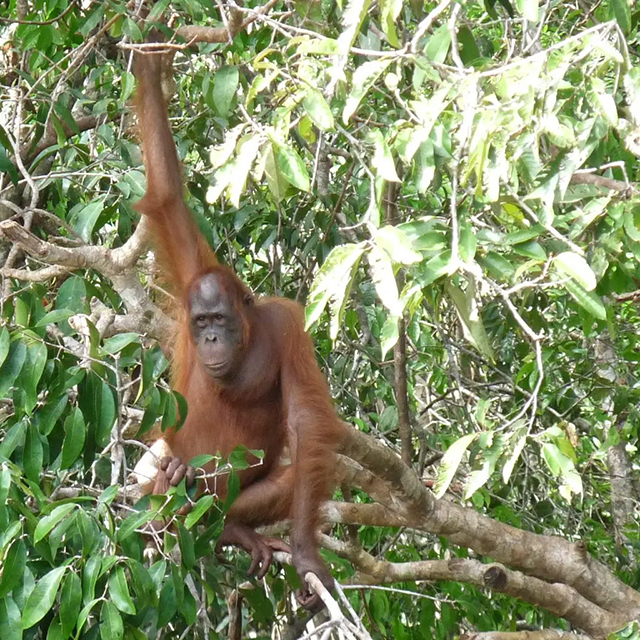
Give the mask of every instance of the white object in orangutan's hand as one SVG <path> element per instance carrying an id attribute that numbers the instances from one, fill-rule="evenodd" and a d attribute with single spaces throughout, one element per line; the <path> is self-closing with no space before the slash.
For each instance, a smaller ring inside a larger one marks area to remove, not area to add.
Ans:
<path id="1" fill-rule="evenodd" d="M 172 452 L 167 442 L 163 439 L 159 439 L 152 444 L 149 450 L 147 450 L 138 462 L 132 472 L 132 476 L 135 482 L 139 484 L 144 494 L 149 493 L 153 488 L 161 459 L 166 456 L 173 456 Z"/>

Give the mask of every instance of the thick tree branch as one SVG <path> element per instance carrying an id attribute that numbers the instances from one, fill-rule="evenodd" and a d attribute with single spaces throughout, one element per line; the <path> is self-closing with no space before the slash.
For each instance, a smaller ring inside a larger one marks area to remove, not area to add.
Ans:
<path id="1" fill-rule="evenodd" d="M 468 633 L 460 635 L 460 640 L 587 640 L 586 636 L 580 634 L 558 631 L 550 629 L 541 629 L 541 630 L 509 632 L 500 632 L 496 631 L 479 633 Z"/>
<path id="2" fill-rule="evenodd" d="M 0 224 L 0 234 L 36 258 L 48 264 L 56 265 L 55 275 L 59 275 L 58 269 L 93 269 L 110 278 L 115 289 L 121 297 L 129 315 L 127 317 L 115 316 L 119 321 L 118 330 L 139 331 L 157 339 L 167 345 L 172 329 L 173 323 L 162 311 L 151 302 L 141 283 L 135 266 L 138 259 L 147 247 L 147 237 L 146 224 L 140 224 L 130 239 L 121 248 L 109 249 L 99 246 L 85 246 L 70 248 L 62 247 L 42 240 L 14 221 L 10 220 Z M 14 270 L 6 274 L 17 278 L 22 271 Z"/>
<path id="3" fill-rule="evenodd" d="M 595 637 L 600 637 L 623 626 L 627 621 L 626 616 L 608 612 L 579 595 L 572 587 L 558 583 L 553 584 L 510 570 L 499 564 L 485 564 L 477 560 L 457 558 L 449 560 L 435 560 L 399 563 L 395 563 L 377 559 L 359 546 L 343 542 L 323 535 L 321 541 L 324 547 L 349 560 L 360 573 L 353 578 L 355 583 L 376 584 L 422 581 L 441 581 L 448 580 L 473 584 L 481 588 L 487 588 L 541 607 L 556 615 L 565 619 Z"/>
<path id="4" fill-rule="evenodd" d="M 349 429 L 341 448 L 342 453 L 351 457 L 389 483 L 399 502 L 405 493 L 403 508 L 396 510 L 406 526 L 447 537 L 453 544 L 473 550 L 532 576 L 551 583 L 559 582 L 572 587 L 583 597 L 607 611 L 633 617 L 640 613 L 640 594 L 623 583 L 608 568 L 591 557 L 583 544 L 569 542 L 560 537 L 540 535 L 518 529 L 491 519 L 471 509 L 443 500 L 436 500 L 412 470 L 406 467 L 394 452 L 372 438 L 354 429 Z"/>

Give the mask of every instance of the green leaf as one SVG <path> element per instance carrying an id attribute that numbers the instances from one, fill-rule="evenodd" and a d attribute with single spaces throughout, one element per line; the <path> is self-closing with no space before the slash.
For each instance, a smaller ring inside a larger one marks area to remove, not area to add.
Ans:
<path id="1" fill-rule="evenodd" d="M 302 103 L 305 110 L 315 125 L 322 131 L 330 131 L 334 129 L 335 125 L 334 118 L 329 105 L 322 94 L 318 91 L 309 87 Z"/>
<path id="2" fill-rule="evenodd" d="M 10 334 L 6 327 L 2 326 L 4 327 L 0 327 L 0 366 L 4 363 L 9 352 L 10 348 Z"/>
<path id="3" fill-rule="evenodd" d="M 76 407 L 65 420 L 64 427 L 65 435 L 62 448 L 61 467 L 63 470 L 71 467 L 83 450 L 86 436 L 86 429 L 83 415 L 80 409 Z"/>
<path id="4" fill-rule="evenodd" d="M 213 101 L 216 109 L 221 116 L 225 118 L 228 116 L 239 82 L 239 72 L 237 66 L 223 66 L 216 72 L 213 91 Z"/>
<path id="5" fill-rule="evenodd" d="M 330 300 L 342 301 L 345 297 L 365 248 L 365 243 L 347 244 L 334 247 L 318 272 L 311 288 L 308 299 L 306 310 L 306 328 L 312 326 L 319 318 Z"/>
<path id="6" fill-rule="evenodd" d="M 73 311 L 66 309 L 56 309 L 49 312 L 42 317 L 36 324 L 36 328 L 58 323 L 67 320 L 74 315 Z"/>
<path id="7" fill-rule="evenodd" d="M 398 47 L 400 43 L 399 42 L 395 27 L 395 22 L 399 15 L 403 5 L 403 0 L 380 0 L 379 4 L 381 25 L 390 45 L 394 47 Z"/>
<path id="8" fill-rule="evenodd" d="M 36 544 L 44 538 L 55 526 L 75 509 L 76 505 L 72 503 L 60 505 L 54 508 L 50 514 L 45 516 L 40 519 L 35 529 L 34 536 L 34 543 Z"/>
<path id="9" fill-rule="evenodd" d="M 66 638 L 63 634 L 62 626 L 59 620 L 58 616 L 56 616 L 51 623 L 47 631 L 47 635 L 46 640 L 66 640 Z"/>
<path id="10" fill-rule="evenodd" d="M 437 498 L 441 498 L 445 493 L 449 486 L 459 466 L 463 456 L 472 442 L 476 439 L 477 434 L 473 433 L 464 436 L 451 445 L 447 450 L 440 463 L 434 487 L 434 491 Z"/>
<path id="11" fill-rule="evenodd" d="M 588 95 L 589 100 L 594 107 L 607 121 L 613 127 L 618 126 L 618 114 L 617 105 L 614 96 L 607 91 L 607 86 L 603 80 L 593 76 L 590 80 L 591 91 Z"/>
<path id="12" fill-rule="evenodd" d="M 444 63 L 448 53 L 451 42 L 451 34 L 447 24 L 444 24 L 435 30 L 429 39 L 425 49 L 425 54 L 430 61 L 440 64 Z"/>
<path id="13" fill-rule="evenodd" d="M 388 351 L 394 347 L 399 338 L 399 330 L 398 323 L 401 317 L 389 314 L 386 319 L 384 324 L 380 332 L 380 344 L 382 359 L 384 360 Z"/>
<path id="14" fill-rule="evenodd" d="M 95 587 L 101 568 L 101 559 L 100 555 L 96 554 L 89 557 L 86 562 L 84 569 L 82 581 L 83 591 L 83 603 L 86 605 L 90 604 L 95 595 Z M 78 629 L 81 629 L 82 625 L 78 623 Z"/>
<path id="15" fill-rule="evenodd" d="M 396 172 L 395 165 L 391 151 L 381 132 L 376 128 L 367 135 L 367 142 L 374 145 L 374 154 L 371 162 L 372 166 L 375 170 L 377 175 L 388 181 L 399 182 L 398 176 Z"/>
<path id="16" fill-rule="evenodd" d="M 102 18 L 104 11 L 104 5 L 101 4 L 87 19 L 84 23 L 78 30 L 80 34 L 86 38 L 89 34 L 100 22 Z"/>
<path id="17" fill-rule="evenodd" d="M 279 201 L 284 198 L 289 187 L 289 183 L 285 178 L 279 169 L 276 159 L 276 143 L 266 144 L 263 152 L 264 172 L 266 176 L 269 189 L 275 199 Z"/>
<path id="18" fill-rule="evenodd" d="M 161 590 L 158 608 L 158 628 L 163 628 L 174 616 L 177 610 L 176 591 L 172 580 L 167 580 L 164 584 Z"/>
<path id="19" fill-rule="evenodd" d="M 379 298 L 392 315 L 397 317 L 402 315 L 403 310 L 400 303 L 398 290 L 392 265 L 387 253 L 373 245 L 367 255 L 371 271 L 371 276 Z"/>
<path id="20" fill-rule="evenodd" d="M 380 76 L 387 68 L 391 63 L 393 59 L 378 59 L 366 62 L 356 69 L 353 75 L 351 91 L 346 101 L 342 116 L 343 122 L 347 124 L 352 115 L 355 113 L 361 101 Z"/>
<path id="21" fill-rule="evenodd" d="M 65 579 L 62 587 L 60 599 L 60 620 L 63 638 L 68 638 L 76 624 L 77 623 L 82 601 L 82 589 L 81 580 L 77 573 L 71 570 Z"/>
<path id="22" fill-rule="evenodd" d="M 72 276 L 65 281 L 61 286 L 56 297 L 56 308 L 69 310 L 75 313 L 86 312 L 86 285 L 84 280 L 77 276 Z"/>
<path id="23" fill-rule="evenodd" d="M 49 611 L 53 605 L 57 592 L 67 567 L 59 567 L 52 570 L 39 580 L 34 589 L 31 593 L 25 605 L 23 613 L 23 629 L 27 629 L 31 627 L 41 620 Z"/>
<path id="24" fill-rule="evenodd" d="M 457 36 L 460 47 L 460 57 L 464 65 L 467 66 L 471 65 L 481 58 L 481 54 L 472 31 L 468 26 L 463 25 L 458 28 Z"/>
<path id="25" fill-rule="evenodd" d="M 27 356 L 27 346 L 20 340 L 16 340 L 11 343 L 8 355 L 0 368 L 0 398 L 4 398 L 11 387 L 17 378 L 21 371 Z"/>
<path id="26" fill-rule="evenodd" d="M 403 229 L 388 225 L 376 230 L 374 239 L 377 245 L 382 249 L 390 256 L 394 263 L 408 265 L 422 261 L 423 255 L 414 249 L 414 244 L 409 236 Z"/>
<path id="27" fill-rule="evenodd" d="M 196 469 L 201 468 L 210 462 L 216 459 L 216 456 L 208 454 L 202 454 L 193 457 L 189 462 L 188 460 L 188 464 Z"/>
<path id="28" fill-rule="evenodd" d="M 119 541 L 125 540 L 129 536 L 133 534 L 135 530 L 141 527 L 148 522 L 153 519 L 154 515 L 152 510 L 148 510 L 132 514 L 125 519 L 118 530 L 117 537 Z"/>
<path id="29" fill-rule="evenodd" d="M 98 396 L 96 404 L 97 415 L 96 436 L 96 440 L 99 446 L 106 446 L 108 441 L 117 416 L 117 409 L 116 402 L 113 391 L 106 381 L 100 379 L 97 383 L 97 392 Z"/>
<path id="30" fill-rule="evenodd" d="M 482 266 L 486 268 L 493 276 L 500 280 L 511 281 L 516 272 L 515 268 L 508 260 L 498 253 L 493 252 L 489 252 L 486 256 L 478 258 L 478 260 Z"/>
<path id="31" fill-rule="evenodd" d="M 495 361 L 494 353 L 485 330 L 475 297 L 475 282 L 469 279 L 467 289 L 463 292 L 451 282 L 447 282 L 445 286 L 448 293 L 454 302 L 458 316 L 461 322 L 465 338 L 478 349 L 480 353 L 492 362 Z"/>
<path id="32" fill-rule="evenodd" d="M 22 630 L 23 627 L 20 610 L 14 601 L 11 597 L 0 598 L 0 637 L 3 640 L 22 640 L 23 635 Z"/>
<path id="33" fill-rule="evenodd" d="M 120 102 L 123 106 L 134 92 L 135 86 L 135 78 L 133 74 L 125 70 L 122 75 L 121 91 L 120 98 Z"/>
<path id="34" fill-rule="evenodd" d="M 286 144 L 275 144 L 275 157 L 278 169 L 284 178 L 293 186 L 302 191 L 308 192 L 310 189 L 310 179 L 306 167 L 296 150 Z"/>
<path id="35" fill-rule="evenodd" d="M 193 508 L 185 519 L 185 527 L 188 529 L 192 528 L 211 507 L 213 505 L 214 499 L 212 495 L 205 495 L 200 497 Z"/>
<path id="36" fill-rule="evenodd" d="M 100 636 L 102 640 L 122 640 L 124 635 L 123 621 L 121 616 L 114 604 L 109 601 L 105 601 L 102 606 L 100 625 Z"/>
<path id="37" fill-rule="evenodd" d="M 349 0 L 344 10 L 342 17 L 342 24 L 344 28 L 337 40 L 339 52 L 343 55 L 347 54 L 354 41 L 371 3 L 371 0 Z"/>
<path id="38" fill-rule="evenodd" d="M 91 611 L 96 604 L 102 600 L 100 599 L 93 599 L 85 605 L 78 616 L 77 625 L 78 632 L 82 629 Z"/>
<path id="39" fill-rule="evenodd" d="M 25 473 L 29 479 L 38 482 L 40 478 L 40 474 L 42 470 L 44 452 L 40 435 L 33 423 L 29 423 L 26 434 L 25 443 L 23 451 L 23 465 Z"/>
<path id="40" fill-rule="evenodd" d="M 43 343 L 37 342 L 29 345 L 27 351 L 27 357 L 20 372 L 20 382 L 25 395 L 25 411 L 30 414 L 36 406 L 38 399 L 38 384 L 43 373 L 46 363 L 48 354 L 46 346 Z"/>
<path id="41" fill-rule="evenodd" d="M 4 505 L 8 495 L 9 490 L 11 486 L 11 473 L 8 465 L 4 464 L 0 464 L 0 505 Z"/>
<path id="42" fill-rule="evenodd" d="M 27 555 L 26 546 L 22 540 L 18 539 L 13 542 L 6 555 L 2 564 L 2 575 L 0 579 L 0 602 L 22 581 L 26 565 Z"/>
<path id="43" fill-rule="evenodd" d="M 537 261 L 542 262 L 547 261 L 547 255 L 543 247 L 538 242 L 530 241 L 514 245 L 514 251 L 519 254 Z"/>
<path id="44" fill-rule="evenodd" d="M 240 208 L 240 197 L 244 191 L 248 175 L 264 142 L 259 135 L 252 134 L 242 138 L 238 144 L 236 159 L 233 162 L 233 177 L 228 187 L 228 195 L 230 203 L 236 208 Z"/>
<path id="45" fill-rule="evenodd" d="M 9 458 L 15 449 L 24 442 L 28 424 L 28 420 L 24 419 L 15 424 L 5 433 L 4 437 L 0 443 L 0 458 Z"/>
<path id="46" fill-rule="evenodd" d="M 418 273 L 418 277 L 420 284 L 424 287 L 429 285 L 444 275 L 451 275 L 452 270 L 451 257 L 451 252 L 447 250 L 431 258 Z"/>
<path id="47" fill-rule="evenodd" d="M 227 494 L 224 500 L 223 511 L 227 513 L 237 498 L 240 492 L 240 482 L 239 475 L 232 469 L 228 475 L 227 490 Z"/>
<path id="48" fill-rule="evenodd" d="M 589 313 L 599 319 L 606 320 L 606 310 L 600 298 L 593 292 L 588 291 L 572 280 L 567 280 L 562 283 L 563 286 L 576 301 Z"/>
<path id="49" fill-rule="evenodd" d="M 611 8 L 616 19 L 622 31 L 627 35 L 631 30 L 632 26 L 631 9 L 628 0 L 611 0 Z"/>
<path id="50" fill-rule="evenodd" d="M 520 420 L 513 426 L 516 427 L 512 436 L 516 441 L 511 454 L 504 466 L 502 472 L 502 478 L 505 485 L 507 485 L 513 472 L 514 467 L 522 452 L 527 441 L 528 434 L 525 422 Z"/>
<path id="51" fill-rule="evenodd" d="M 561 273 L 569 276 L 586 291 L 591 291 L 595 288 L 597 283 L 595 275 L 586 260 L 581 256 L 573 252 L 566 251 L 556 256 L 553 261 L 553 264 Z"/>
<path id="52" fill-rule="evenodd" d="M 181 553 L 182 563 L 186 569 L 190 569 L 194 567 L 196 562 L 194 543 L 192 535 L 187 530 L 184 525 L 178 523 L 178 536 Z"/>
<path id="53" fill-rule="evenodd" d="M 104 201 L 101 199 L 97 199 L 75 211 L 69 213 L 72 220 L 74 229 L 86 243 L 90 242 L 94 226 L 104 208 Z"/>
<path id="54" fill-rule="evenodd" d="M 537 23 L 539 18 L 538 0 L 516 0 L 516 5 L 519 11 L 524 18 L 530 22 Z"/>
<path id="55" fill-rule="evenodd" d="M 139 343 L 140 336 L 136 333 L 122 333 L 105 340 L 103 346 L 103 350 L 108 354 L 112 355 L 121 351 L 129 345 L 135 342 Z"/>
<path id="56" fill-rule="evenodd" d="M 112 600 L 116 607 L 123 613 L 132 615 L 136 615 L 136 609 L 130 595 L 127 583 L 127 579 L 123 566 L 118 566 L 111 574 L 109 578 L 109 592 Z"/>

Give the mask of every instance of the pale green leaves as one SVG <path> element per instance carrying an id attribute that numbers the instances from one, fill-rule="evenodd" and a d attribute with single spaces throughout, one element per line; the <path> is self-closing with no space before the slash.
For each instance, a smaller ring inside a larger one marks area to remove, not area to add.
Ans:
<path id="1" fill-rule="evenodd" d="M 339 53 L 343 55 L 347 53 L 352 45 L 372 0 L 349 0 L 342 17 L 343 30 L 337 40 Z"/>
<path id="2" fill-rule="evenodd" d="M 573 445 L 562 429 L 558 427 L 552 427 L 541 434 L 541 438 L 545 441 L 542 448 L 543 457 L 551 473 L 563 482 L 558 491 L 569 503 L 574 495 L 583 495 L 583 487 L 581 478 L 575 468 L 577 458 Z"/>
<path id="3" fill-rule="evenodd" d="M 379 298 L 391 314 L 395 316 L 400 316 L 402 312 L 399 296 L 392 263 L 387 253 L 375 246 L 372 246 L 367 255 L 370 268 L 370 274 Z"/>
<path id="4" fill-rule="evenodd" d="M 447 450 L 440 463 L 438 470 L 438 474 L 434 486 L 434 492 L 438 498 L 443 496 L 451 483 L 466 451 L 471 444 L 476 438 L 478 434 L 467 434 L 452 444 Z"/>
<path id="5" fill-rule="evenodd" d="M 527 442 L 535 442 L 529 436 L 525 420 L 518 420 L 507 434 L 490 430 L 465 435 L 449 446 L 440 464 L 437 475 L 434 490 L 438 499 L 444 495 L 460 467 L 467 451 L 471 450 L 472 469 L 464 474 L 464 498 L 469 499 L 491 478 L 500 463 L 503 463 L 502 480 L 506 484 L 510 481 L 515 466 Z M 542 454 L 552 474 L 560 480 L 559 492 L 569 503 L 573 495 L 582 495 L 582 481 L 575 468 L 576 455 L 573 446 L 564 431 L 558 427 L 552 427 L 538 436 L 542 441 Z"/>
<path id="6" fill-rule="evenodd" d="M 596 285 L 596 277 L 586 260 L 581 256 L 573 252 L 564 252 L 554 257 L 554 266 L 562 273 L 570 277 L 587 291 L 593 290 Z"/>
<path id="7" fill-rule="evenodd" d="M 516 0 L 516 5 L 519 11 L 528 22 L 537 23 L 539 18 L 538 13 L 539 13 L 538 0 Z"/>
<path id="8" fill-rule="evenodd" d="M 309 327 L 317 321 L 325 308 L 329 304 L 332 316 L 330 327 L 330 333 L 333 340 L 337 337 L 348 294 L 350 290 L 361 258 L 366 248 L 366 243 L 340 245 L 334 248 L 327 258 L 316 276 L 311 289 L 306 309 L 306 326 Z"/>
<path id="9" fill-rule="evenodd" d="M 593 291 L 596 285 L 596 276 L 586 260 L 581 256 L 573 252 L 563 252 L 554 258 L 553 264 L 555 268 L 562 277 L 561 283 L 571 296 L 587 311 L 592 315 L 602 320 L 606 320 L 606 310 L 601 300 Z"/>
<path id="10" fill-rule="evenodd" d="M 422 261 L 422 254 L 414 249 L 410 237 L 401 229 L 390 225 L 375 231 L 374 243 L 347 244 L 334 248 L 317 274 L 312 287 L 306 309 L 306 323 L 308 327 L 314 324 L 328 304 L 331 314 L 330 335 L 333 340 L 337 337 L 348 296 L 354 281 L 361 258 L 366 253 L 369 266 L 369 274 L 374 284 L 378 297 L 390 314 L 382 333 L 383 354 L 397 342 L 397 321 L 402 315 L 406 306 L 414 297 L 415 291 L 411 289 L 400 297 L 394 273 L 399 265 L 409 265 Z"/>
<path id="11" fill-rule="evenodd" d="M 378 79 L 391 63 L 393 59 L 377 59 L 366 62 L 357 68 L 353 75 L 352 82 L 352 88 L 345 105 L 342 116 L 343 122 L 347 124 L 352 115 L 355 113 L 361 101 Z"/>
<path id="12" fill-rule="evenodd" d="M 396 172 L 394 160 L 388 145 L 380 131 L 375 128 L 368 136 L 368 142 L 372 144 L 374 148 L 374 152 L 372 160 L 372 165 L 375 170 L 377 175 L 388 181 L 399 182 L 398 176 Z"/>
<path id="13" fill-rule="evenodd" d="M 495 357 L 483 324 L 475 294 L 475 281 L 470 278 L 464 292 L 450 281 L 446 283 L 446 290 L 453 301 L 455 305 L 457 313 L 463 329 L 463 333 L 466 339 L 486 358 L 491 362 L 495 362 Z"/>
<path id="14" fill-rule="evenodd" d="M 400 45 L 395 26 L 395 22 L 399 15 L 403 5 L 403 0 L 380 0 L 379 4 L 380 10 L 381 26 L 391 46 L 396 47 Z"/>
<path id="15" fill-rule="evenodd" d="M 305 110 L 315 125 L 322 131 L 328 131 L 333 130 L 335 125 L 334 118 L 329 105 L 322 94 L 317 90 L 309 88 L 303 100 L 303 105 Z"/>
<path id="16" fill-rule="evenodd" d="M 240 137 L 240 130 L 236 129 L 227 136 L 224 143 L 215 149 L 212 154 L 212 162 L 218 167 L 214 175 L 214 181 L 207 193 L 207 201 L 214 204 L 224 192 L 232 205 L 238 208 L 252 170 L 254 179 L 258 180 L 265 176 L 269 188 L 276 200 L 282 200 L 290 186 L 302 191 L 310 191 L 310 176 L 304 161 L 294 147 L 271 132 L 270 140 L 254 132 Z M 330 112 L 323 111 L 323 107 L 318 107 L 319 102 L 314 99 L 314 115 L 328 125 Z"/>
<path id="17" fill-rule="evenodd" d="M 407 233 L 400 227 L 396 227 L 388 225 L 377 230 L 374 238 L 377 245 L 383 249 L 396 264 L 409 265 L 422 261 L 422 254 L 414 248 L 414 243 Z"/>

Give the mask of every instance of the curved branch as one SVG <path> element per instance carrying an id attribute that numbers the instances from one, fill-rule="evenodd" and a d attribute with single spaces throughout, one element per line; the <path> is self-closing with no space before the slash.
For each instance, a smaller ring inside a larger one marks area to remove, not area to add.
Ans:
<path id="1" fill-rule="evenodd" d="M 524 572 L 529 575 L 551 583 L 559 582 L 572 587 L 583 597 L 607 611 L 628 616 L 630 611 L 634 616 L 640 613 L 640 594 L 619 580 L 610 569 L 589 555 L 583 543 L 572 543 L 562 538 L 527 532 L 494 520 L 475 511 L 445 500 L 437 500 L 412 470 L 405 466 L 395 453 L 373 438 L 350 427 L 341 448 L 341 452 L 357 461 L 390 484 L 401 507 L 393 509 L 405 526 L 447 537 L 453 544 L 470 549 Z"/>

